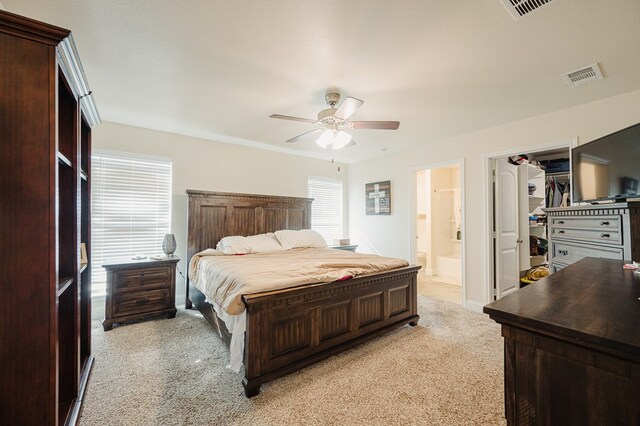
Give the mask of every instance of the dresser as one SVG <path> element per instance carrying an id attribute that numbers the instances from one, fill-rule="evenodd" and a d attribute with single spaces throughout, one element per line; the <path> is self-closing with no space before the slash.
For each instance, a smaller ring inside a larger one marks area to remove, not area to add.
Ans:
<path id="1" fill-rule="evenodd" d="M 550 271 L 556 272 L 586 257 L 633 260 L 640 261 L 640 202 L 626 202 L 624 203 L 578 206 L 543 209 L 547 213 L 548 227 Z"/>
<path id="2" fill-rule="evenodd" d="M 176 266 L 180 259 L 176 255 L 158 260 L 151 259 L 115 261 L 106 263 L 102 265 L 107 271 L 107 285 L 105 305 L 105 318 L 102 323 L 105 331 L 111 330 L 114 324 L 161 315 L 167 315 L 171 318 L 175 317 L 176 312 L 175 303 L 175 296 Z"/>
<path id="3" fill-rule="evenodd" d="M 504 342 L 504 360 L 505 414 L 507 425 L 640 425 L 640 334 L 637 327 L 640 322 L 640 273 L 623 269 L 624 261 L 598 258 L 585 258 L 560 271 L 485 306 L 483 311 L 501 325 Z"/>

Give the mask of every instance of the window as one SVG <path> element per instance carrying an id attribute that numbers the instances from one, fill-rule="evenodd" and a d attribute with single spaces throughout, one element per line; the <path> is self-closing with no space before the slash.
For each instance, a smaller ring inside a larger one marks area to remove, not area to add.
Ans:
<path id="1" fill-rule="evenodd" d="M 333 239 L 343 238 L 343 182 L 340 180 L 325 178 L 312 177 L 308 179 L 308 197 L 313 198 L 311 221 L 311 228 L 315 230 L 324 237 L 328 244 L 333 244 Z"/>
<path id="2" fill-rule="evenodd" d="M 92 154 L 92 178 L 91 182 L 92 200 L 91 228 L 92 296 L 104 296 L 106 288 L 106 274 L 101 266 L 105 260 L 129 258 L 139 253 L 146 256 L 162 253 L 162 241 L 165 234 L 170 232 L 171 210 L 171 190 L 172 162 L 166 159 L 138 156 L 134 154 L 107 152 L 98 152 Z"/>

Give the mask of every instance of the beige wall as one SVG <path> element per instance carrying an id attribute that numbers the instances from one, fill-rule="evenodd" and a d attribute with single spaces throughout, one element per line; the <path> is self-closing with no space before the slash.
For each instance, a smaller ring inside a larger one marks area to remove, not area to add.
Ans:
<path id="1" fill-rule="evenodd" d="M 179 267 L 185 273 L 186 243 L 187 200 L 185 190 L 190 189 L 307 197 L 307 180 L 309 176 L 319 176 L 345 180 L 345 194 L 348 195 L 347 178 L 347 166 L 340 164 L 341 172 L 337 171 L 339 165 L 326 161 L 239 146 L 125 125 L 106 122 L 96 127 L 93 133 L 93 148 L 137 153 L 171 158 L 173 166 L 172 199 L 172 230 L 176 237 L 178 246 L 176 254 L 182 258 Z M 184 281 L 178 276 L 177 300 L 184 301 Z M 345 217 L 348 208 L 345 203 Z M 345 219 L 345 235 L 347 224 Z"/>
<path id="2" fill-rule="evenodd" d="M 478 310 L 487 300 L 488 283 L 485 278 L 488 265 L 486 254 L 487 241 L 485 235 L 487 229 L 485 209 L 487 194 L 485 183 L 485 154 L 512 149 L 516 152 L 521 148 L 549 144 L 577 137 L 580 144 L 640 122 L 640 90 L 629 93 L 559 111 L 433 143 L 426 143 L 392 155 L 355 164 L 349 165 L 349 210 L 350 236 L 353 242 L 361 245 L 361 250 L 409 259 L 413 238 L 410 234 L 410 191 L 413 167 L 461 158 L 465 158 L 465 215 L 466 279 L 467 283 L 466 306 Z M 392 214 L 388 216 L 365 216 L 363 190 L 365 183 L 391 179 L 392 191 Z M 588 86 L 575 90 L 589 90 Z"/>

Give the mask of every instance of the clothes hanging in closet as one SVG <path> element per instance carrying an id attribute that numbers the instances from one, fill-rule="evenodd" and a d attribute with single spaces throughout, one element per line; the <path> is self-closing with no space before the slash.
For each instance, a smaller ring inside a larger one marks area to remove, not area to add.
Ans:
<path id="1" fill-rule="evenodd" d="M 547 177 L 545 190 L 546 196 L 546 207 L 565 207 L 569 206 L 570 200 L 570 182 L 567 178 L 561 179 L 551 176 Z"/>

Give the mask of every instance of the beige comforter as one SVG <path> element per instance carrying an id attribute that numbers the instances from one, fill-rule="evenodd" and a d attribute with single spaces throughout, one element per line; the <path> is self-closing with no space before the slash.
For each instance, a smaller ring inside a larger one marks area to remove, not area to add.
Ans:
<path id="1" fill-rule="evenodd" d="M 243 295 L 275 290 L 307 284 L 332 282 L 347 277 L 355 277 L 363 274 L 374 273 L 407 266 L 408 262 L 399 259 L 333 249 L 315 248 L 305 248 L 278 252 L 261 253 L 238 256 L 224 254 L 212 249 L 206 250 L 193 256 L 190 263 L 189 276 L 191 282 L 211 300 L 216 301 L 230 316 L 242 313 L 245 308 L 241 298 Z"/>

